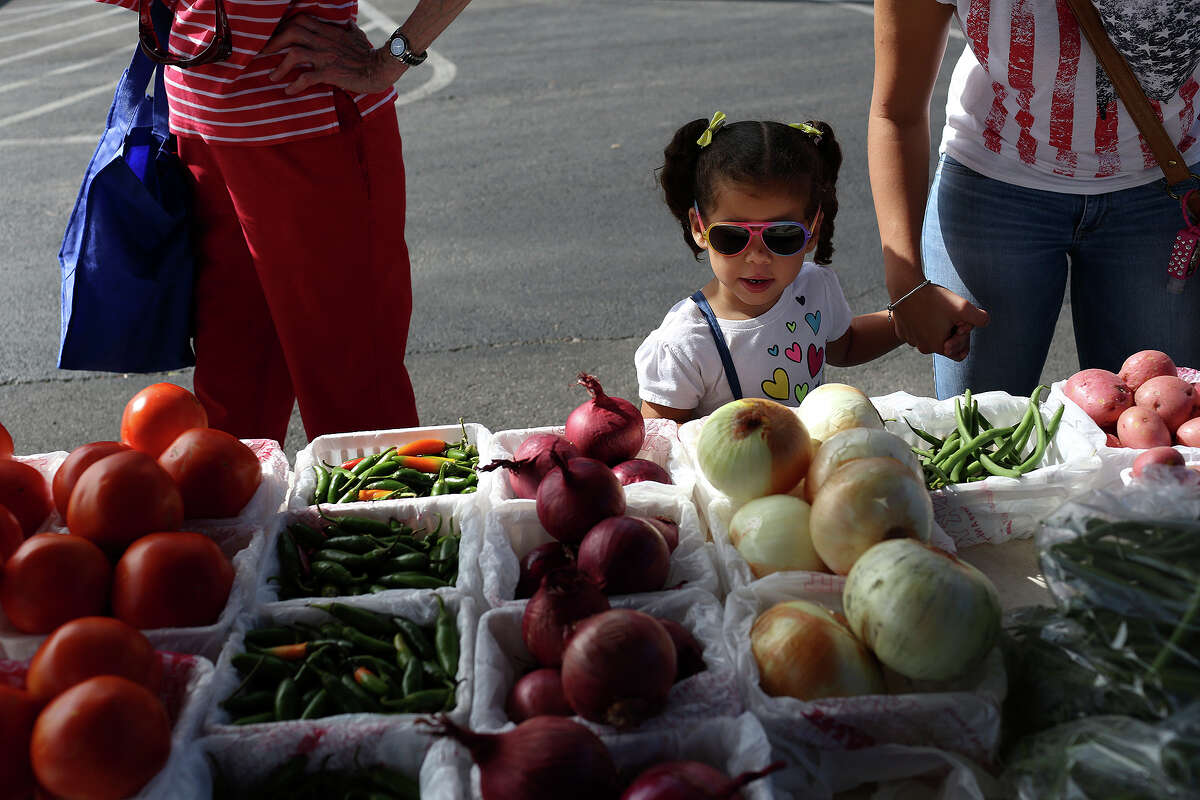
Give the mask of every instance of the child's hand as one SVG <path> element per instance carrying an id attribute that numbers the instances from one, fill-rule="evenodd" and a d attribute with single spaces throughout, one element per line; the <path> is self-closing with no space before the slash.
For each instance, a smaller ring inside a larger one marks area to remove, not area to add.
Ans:
<path id="1" fill-rule="evenodd" d="M 957 361 L 961 361 L 969 354 L 970 340 L 970 334 L 974 326 L 964 322 L 958 322 L 942 345 L 942 355 Z"/>

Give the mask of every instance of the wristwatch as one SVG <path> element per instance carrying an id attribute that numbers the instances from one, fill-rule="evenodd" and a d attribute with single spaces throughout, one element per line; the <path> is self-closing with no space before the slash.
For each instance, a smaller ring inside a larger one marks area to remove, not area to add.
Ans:
<path id="1" fill-rule="evenodd" d="M 408 38 L 398 29 L 388 39 L 386 45 L 389 53 L 398 60 L 410 66 L 416 66 L 421 64 L 427 59 L 427 51 L 416 53 L 412 52 Z"/>

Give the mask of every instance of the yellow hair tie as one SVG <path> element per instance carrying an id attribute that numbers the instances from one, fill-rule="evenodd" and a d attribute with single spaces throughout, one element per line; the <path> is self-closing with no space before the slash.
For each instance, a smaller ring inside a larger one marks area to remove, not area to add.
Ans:
<path id="1" fill-rule="evenodd" d="M 707 128 L 697 140 L 697 145 L 702 148 L 711 144 L 713 136 L 726 122 L 726 116 L 723 112 L 717 111 L 714 114 Z"/>
<path id="2" fill-rule="evenodd" d="M 820 143 L 822 132 L 820 129 L 808 123 L 789 123 L 788 126 L 814 137 L 815 143 Z"/>

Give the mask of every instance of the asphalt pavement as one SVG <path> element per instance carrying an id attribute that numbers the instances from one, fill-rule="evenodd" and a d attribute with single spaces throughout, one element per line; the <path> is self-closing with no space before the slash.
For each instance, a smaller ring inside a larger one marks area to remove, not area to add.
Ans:
<path id="1" fill-rule="evenodd" d="M 573 382 L 580 370 L 596 374 L 610 393 L 637 401 L 632 353 L 672 304 L 708 280 L 707 266 L 693 261 L 656 191 L 653 172 L 674 129 L 689 120 L 723 109 L 731 118 L 822 119 L 832 123 L 844 151 L 834 264 L 853 310 L 877 310 L 887 303 L 867 174 L 865 140 L 872 71 L 872 5 L 868 2 L 700 0 L 475 0 L 435 44 L 430 64 L 401 78 L 398 113 L 408 174 L 407 234 L 413 265 L 415 305 L 407 360 L 424 424 L 446 424 L 463 417 L 495 431 L 560 423 L 587 394 Z M 139 388 L 164 379 L 191 387 L 191 374 L 117 375 L 57 370 L 60 271 L 56 257 L 64 226 L 137 32 L 135 14 L 87 0 L 0 0 L 0 420 L 15 437 L 18 454 L 68 450 L 88 441 L 117 438 L 122 405 Z M 899 391 L 933 394 L 930 358 L 905 347 L 865 366 L 828 370 L 826 379 L 853 384 L 872 396 Z M 374 42 L 381 42 L 413 7 L 397 0 L 360 0 L 360 22 Z M 1048 381 L 1064 378 L 1077 368 L 1066 308 L 1043 376 Z M 932 103 L 938 132 L 950 68 L 963 40 L 954 38 Z M 314 324 L 345 332 L 357 318 L 354 308 L 330 308 Z M 284 448 L 290 455 L 306 443 L 295 414 Z M 337 364 L 329 365 L 330 391 L 337 391 Z"/>

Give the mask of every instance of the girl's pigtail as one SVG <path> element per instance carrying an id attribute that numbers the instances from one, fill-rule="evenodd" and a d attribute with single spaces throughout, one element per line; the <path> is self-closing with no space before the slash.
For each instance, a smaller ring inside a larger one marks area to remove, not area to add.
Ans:
<path id="1" fill-rule="evenodd" d="M 842 161 L 842 153 L 831 126 L 823 121 L 811 121 L 807 123 L 821 131 L 820 135 L 812 138 L 818 157 L 818 167 L 812 179 L 813 200 L 819 201 L 823 219 L 813 260 L 816 264 L 830 265 L 834 250 L 832 242 L 838 205 L 836 188 L 838 175 Z"/>
<path id="2" fill-rule="evenodd" d="M 697 143 L 697 139 L 708 127 L 709 119 L 697 119 L 684 125 L 677 131 L 664 151 L 664 162 L 658 171 L 658 181 L 662 188 L 667 206 L 682 228 L 685 241 L 698 260 L 702 250 L 692 237 L 689 213 L 696 201 L 695 184 L 697 165 L 702 149 Z"/>

